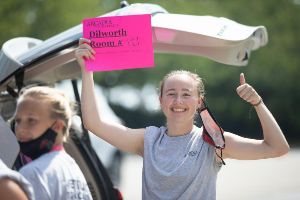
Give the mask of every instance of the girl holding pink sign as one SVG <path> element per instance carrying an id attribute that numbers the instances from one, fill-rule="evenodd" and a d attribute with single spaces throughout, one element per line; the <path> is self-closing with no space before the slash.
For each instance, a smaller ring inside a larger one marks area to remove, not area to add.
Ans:
<path id="1" fill-rule="evenodd" d="M 253 87 L 246 82 L 243 74 L 240 75 L 240 84 L 237 88 L 238 95 L 254 107 L 262 125 L 263 139 L 259 140 L 245 138 L 223 130 L 214 119 L 204 101 L 204 86 L 200 77 L 196 74 L 186 71 L 174 71 L 166 75 L 162 81 L 160 87 L 159 97 L 161 108 L 166 118 L 166 126 L 158 127 L 151 126 L 139 129 L 132 129 L 119 124 L 113 123 L 105 119 L 101 112 L 101 107 L 97 109 L 94 91 L 93 73 L 85 69 L 85 59 L 94 59 L 95 51 L 89 46 L 90 41 L 86 39 L 80 39 L 78 48 L 75 54 L 82 71 L 82 109 L 83 121 L 86 128 L 98 136 L 121 150 L 143 156 L 142 195 L 144 200 L 170 199 L 197 199 L 216 200 L 216 183 L 217 175 L 226 158 L 245 160 L 251 160 L 277 157 L 286 154 L 289 150 L 289 146 L 278 124 Z M 194 126 L 194 117 L 198 112 L 203 122 L 203 127 Z"/>

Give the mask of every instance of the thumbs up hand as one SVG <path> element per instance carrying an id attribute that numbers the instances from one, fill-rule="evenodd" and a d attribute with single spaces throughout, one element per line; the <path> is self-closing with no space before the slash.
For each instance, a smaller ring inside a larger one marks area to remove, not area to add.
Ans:
<path id="1" fill-rule="evenodd" d="M 236 90 L 238 94 L 240 97 L 254 106 L 258 106 L 262 101 L 262 99 L 255 90 L 252 86 L 247 83 L 246 82 L 245 77 L 243 73 L 241 73 L 240 76 L 240 84 L 237 88 Z"/>

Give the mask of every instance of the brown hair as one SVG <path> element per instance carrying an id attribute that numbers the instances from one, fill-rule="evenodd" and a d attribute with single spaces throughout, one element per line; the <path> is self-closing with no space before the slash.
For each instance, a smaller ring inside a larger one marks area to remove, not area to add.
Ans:
<path id="1" fill-rule="evenodd" d="M 183 70 L 174 70 L 165 75 L 163 79 L 160 83 L 159 90 L 159 96 L 162 97 L 163 90 L 164 84 L 167 79 L 172 76 L 179 75 L 186 75 L 192 78 L 196 83 L 197 90 L 199 98 L 200 96 L 204 97 L 205 92 L 204 87 L 203 81 L 202 80 L 198 75 L 198 74 L 193 73 L 189 71 Z"/>

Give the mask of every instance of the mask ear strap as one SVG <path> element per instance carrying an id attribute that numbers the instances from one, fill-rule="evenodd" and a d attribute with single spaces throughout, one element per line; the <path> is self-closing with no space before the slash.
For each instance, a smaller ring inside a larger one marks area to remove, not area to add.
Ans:
<path id="1" fill-rule="evenodd" d="M 63 125 L 63 129 L 62 127 L 63 133 L 63 135 L 66 135 L 66 133 L 65 133 L 67 129 L 67 126 L 64 122 Z M 52 124 L 50 127 L 53 131 L 54 130 L 53 127 L 58 120 L 57 118 Z M 62 119 L 61 121 L 63 121 Z"/>
<path id="2" fill-rule="evenodd" d="M 221 161 L 223 165 L 226 165 L 225 161 L 223 159 L 223 155 L 222 152 L 223 154 L 222 150 L 224 150 L 222 148 L 218 148 L 220 151 L 220 155 L 218 154 L 217 149 L 216 147 L 215 149 L 215 154 L 216 154 L 218 158 L 220 158 Z"/>
<path id="3" fill-rule="evenodd" d="M 53 128 L 53 127 L 57 121 L 58 120 L 55 120 L 50 127 L 52 130 Z"/>
<path id="4" fill-rule="evenodd" d="M 200 112 L 207 108 L 204 98 L 205 97 L 201 97 L 202 104 L 200 108 L 198 108 L 199 116 L 200 114 Z"/>

